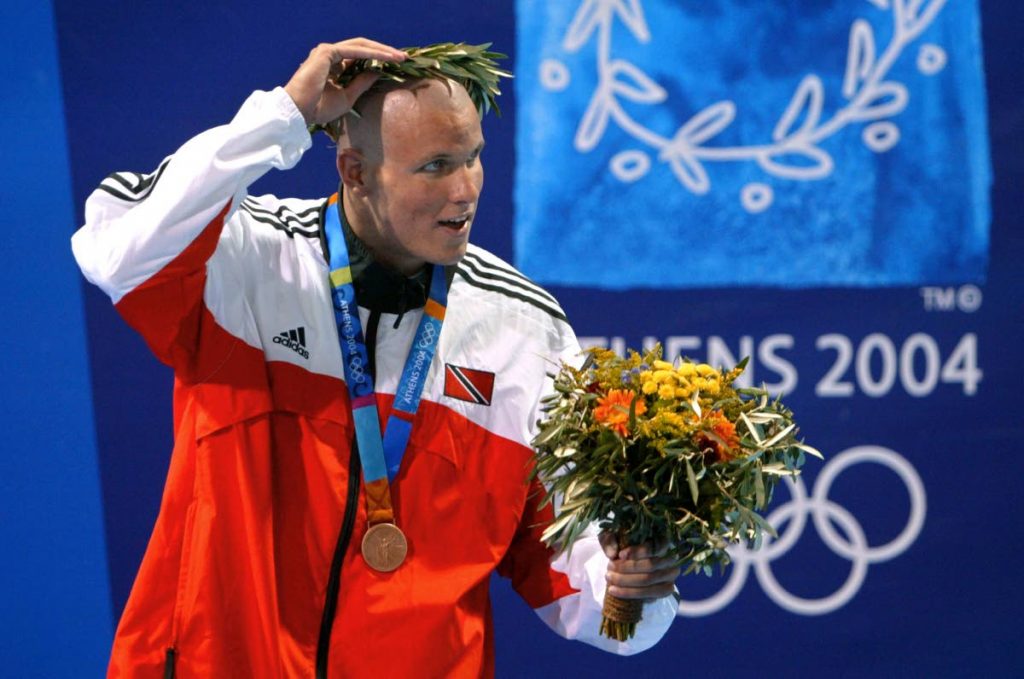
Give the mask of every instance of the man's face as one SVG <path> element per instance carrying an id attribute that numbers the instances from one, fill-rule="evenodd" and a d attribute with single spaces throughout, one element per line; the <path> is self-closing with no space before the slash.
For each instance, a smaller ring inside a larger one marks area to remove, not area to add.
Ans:
<path id="1" fill-rule="evenodd" d="M 483 170 L 480 158 L 483 140 L 479 116 L 469 96 L 459 84 L 426 80 L 411 88 L 391 91 L 385 95 L 379 114 L 379 148 L 375 151 L 363 150 L 362 192 L 357 193 L 356 220 L 363 216 L 369 217 L 357 232 L 367 243 L 377 258 L 408 275 L 420 269 L 424 263 L 455 264 L 464 255 L 483 182 Z"/>

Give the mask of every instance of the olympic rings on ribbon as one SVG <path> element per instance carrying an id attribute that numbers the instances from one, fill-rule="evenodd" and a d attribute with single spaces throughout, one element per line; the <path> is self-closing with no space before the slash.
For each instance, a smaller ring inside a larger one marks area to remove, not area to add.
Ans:
<path id="1" fill-rule="evenodd" d="M 850 448 L 829 460 L 817 477 L 810 498 L 801 477 L 785 478 L 792 499 L 776 508 L 765 518 L 780 532 L 777 541 L 766 536 L 761 549 L 756 552 L 738 544 L 729 550 L 732 560 L 731 571 L 723 588 L 711 597 L 698 601 L 681 600 L 678 615 L 685 617 L 700 617 L 718 612 L 734 600 L 742 589 L 752 565 L 762 589 L 779 606 L 791 612 L 804 615 L 820 615 L 840 609 L 856 595 L 864 581 L 869 564 L 890 560 L 902 553 L 916 540 L 923 526 L 926 513 L 926 496 L 922 480 L 912 465 L 895 451 L 879 446 L 866 445 Z M 849 511 L 827 498 L 836 476 L 848 467 L 863 462 L 873 462 L 889 468 L 903 481 L 910 498 L 910 513 L 905 526 L 898 536 L 884 545 L 870 546 L 859 522 Z M 833 552 L 851 562 L 851 568 L 846 580 L 835 592 L 817 599 L 806 599 L 790 593 L 779 583 L 771 569 L 770 563 L 786 554 L 800 539 L 810 517 L 822 540 Z"/>
<path id="2" fill-rule="evenodd" d="M 419 344 L 419 348 L 427 348 L 431 346 L 436 342 L 438 333 L 438 324 L 434 323 L 426 323 L 423 328 L 423 334 Z"/>

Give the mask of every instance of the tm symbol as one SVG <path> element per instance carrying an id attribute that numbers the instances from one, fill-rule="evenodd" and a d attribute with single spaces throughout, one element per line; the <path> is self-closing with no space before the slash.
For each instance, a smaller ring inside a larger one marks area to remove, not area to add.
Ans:
<path id="1" fill-rule="evenodd" d="M 940 287 L 928 286 L 920 288 L 920 293 L 923 299 L 925 311 L 934 311 L 947 312 L 957 310 L 968 313 L 973 313 L 981 307 L 983 295 L 979 287 L 968 283 L 958 288 L 950 287 Z"/>

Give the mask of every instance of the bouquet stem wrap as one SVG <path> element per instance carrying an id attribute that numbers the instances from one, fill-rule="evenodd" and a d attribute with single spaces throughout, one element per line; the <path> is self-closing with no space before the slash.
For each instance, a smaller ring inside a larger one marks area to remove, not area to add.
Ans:
<path id="1" fill-rule="evenodd" d="M 637 624 L 642 618 L 643 600 L 635 599 L 623 599 L 606 593 L 603 605 L 600 633 L 609 638 L 619 641 L 626 641 L 634 636 Z"/>
<path id="2" fill-rule="evenodd" d="M 607 637 L 621 642 L 632 638 L 635 634 L 637 624 L 642 620 L 643 600 L 639 599 L 625 599 L 606 593 L 603 602 L 600 633 Z M 618 539 L 619 550 L 623 549 L 627 544 L 625 536 L 621 534 Z"/>

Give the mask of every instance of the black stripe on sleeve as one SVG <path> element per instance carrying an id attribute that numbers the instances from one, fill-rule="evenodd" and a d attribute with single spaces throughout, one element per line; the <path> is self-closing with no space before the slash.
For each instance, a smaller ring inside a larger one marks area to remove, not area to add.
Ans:
<path id="1" fill-rule="evenodd" d="M 129 202 L 137 202 L 138 199 L 123 193 L 116 189 L 108 186 L 104 184 L 100 184 L 97 188 L 119 199 Z"/>
<path id="2" fill-rule="evenodd" d="M 297 213 L 286 206 L 281 206 L 275 211 L 271 211 L 263 206 L 252 197 L 247 197 L 244 202 L 243 206 L 248 208 L 251 213 L 259 213 L 275 217 L 280 221 L 295 222 L 304 226 L 312 226 L 318 223 L 321 206 L 317 205 Z"/>
<path id="3" fill-rule="evenodd" d="M 480 264 L 479 260 L 471 259 L 467 253 L 460 264 L 471 270 L 479 279 L 486 279 L 509 285 L 535 295 L 540 298 L 540 302 L 558 306 L 557 301 L 548 293 L 539 287 L 521 278 L 513 276 L 510 271 L 496 269 L 486 270 Z"/>
<path id="4" fill-rule="evenodd" d="M 270 217 L 254 213 L 249 205 L 243 203 L 240 208 L 250 215 L 250 217 L 256 221 L 267 224 L 278 230 L 284 232 L 289 238 L 293 237 L 296 233 L 308 238 L 318 238 L 319 234 L 318 229 L 315 223 L 310 225 L 308 229 L 304 229 L 289 223 L 279 221 Z"/>
<path id="5" fill-rule="evenodd" d="M 169 165 L 170 158 L 166 158 L 161 164 L 155 172 L 142 178 L 137 188 L 140 191 L 151 190 Z M 149 191 L 145 194 L 148 195 Z"/>
<path id="6" fill-rule="evenodd" d="M 488 284 L 475 279 L 473 277 L 472 271 L 464 267 L 460 264 L 456 269 L 456 273 L 462 277 L 469 285 L 485 290 L 501 294 L 508 297 L 524 302 L 534 307 L 543 311 L 554 318 L 567 323 L 567 318 L 562 310 L 557 306 L 553 307 L 543 303 L 532 297 L 527 296 L 514 291 L 507 288 Z"/>
<path id="7" fill-rule="evenodd" d="M 137 186 L 125 179 L 124 175 L 128 174 L 132 174 L 140 181 L 142 176 L 135 173 L 116 172 L 107 176 L 105 179 L 111 179 L 116 181 L 125 188 L 134 193 L 138 191 Z"/>
<path id="8" fill-rule="evenodd" d="M 552 303 L 557 304 L 557 301 L 546 291 L 529 278 L 517 270 L 502 262 L 491 261 L 474 252 L 467 252 L 465 256 L 471 259 L 481 266 L 486 268 L 496 273 L 506 274 L 516 278 L 524 283 L 539 294 L 549 299 Z"/>
<path id="9" fill-rule="evenodd" d="M 129 202 L 138 202 L 148 197 L 156 183 L 169 164 L 171 158 L 166 158 L 154 173 L 145 176 L 134 172 L 119 172 L 108 175 L 98 187 L 116 197 Z M 108 185 L 108 180 L 115 182 L 126 189 L 127 193 L 121 192 L 117 187 Z M 134 185 L 129 181 L 128 177 L 134 177 L 138 181 Z"/>

